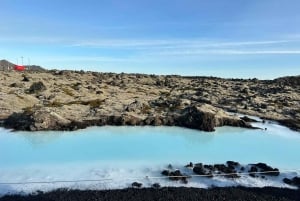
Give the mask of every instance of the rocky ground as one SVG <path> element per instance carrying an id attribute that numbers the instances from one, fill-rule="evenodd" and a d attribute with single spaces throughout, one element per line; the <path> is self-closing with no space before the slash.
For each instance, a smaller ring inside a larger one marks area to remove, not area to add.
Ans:
<path id="1" fill-rule="evenodd" d="M 52 70 L 43 72 L 27 72 L 23 73 L 11 71 L 1 71 L 0 76 L 0 118 L 5 127 L 14 129 L 35 131 L 40 130 L 73 130 L 93 125 L 159 125 L 180 126 L 208 131 L 213 131 L 215 127 L 226 125 L 244 127 L 251 127 L 247 118 L 242 119 L 225 111 L 240 113 L 277 121 L 299 132 L 300 126 L 300 76 L 279 78 L 274 80 L 240 79 L 225 79 L 209 77 L 196 77 L 162 76 L 138 74 L 127 74 L 101 73 L 77 71 L 60 71 Z"/>
<path id="2" fill-rule="evenodd" d="M 188 200 L 195 201 L 222 201 L 226 200 L 243 201 L 296 201 L 300 200 L 300 190 L 283 189 L 270 187 L 264 188 L 249 188 L 239 187 L 217 188 L 208 189 L 188 188 L 181 187 L 177 188 L 146 188 L 140 189 L 132 188 L 120 190 L 114 190 L 96 191 L 88 190 L 84 191 L 76 190 L 59 190 L 47 193 L 43 193 L 27 196 L 13 195 L 0 198 L 0 201 L 80 201 L 84 200 L 97 201 L 163 201 L 167 200 L 178 201 Z"/>

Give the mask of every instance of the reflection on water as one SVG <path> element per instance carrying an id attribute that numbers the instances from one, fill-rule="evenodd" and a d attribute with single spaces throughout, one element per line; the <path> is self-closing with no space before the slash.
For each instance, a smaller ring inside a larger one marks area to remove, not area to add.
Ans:
<path id="1" fill-rule="evenodd" d="M 12 133 L 12 134 L 25 139 L 26 140 L 33 146 L 36 147 L 45 145 L 53 143 L 61 138 L 65 133 L 61 132 L 46 131 L 44 132 L 33 132 L 35 133 L 29 132 L 16 132 Z"/>

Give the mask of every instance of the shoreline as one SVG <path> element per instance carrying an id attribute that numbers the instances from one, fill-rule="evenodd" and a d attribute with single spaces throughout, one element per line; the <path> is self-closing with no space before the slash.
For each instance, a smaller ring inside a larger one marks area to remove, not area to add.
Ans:
<path id="1" fill-rule="evenodd" d="M 151 125 L 155 126 L 162 125 L 183 127 L 206 131 L 214 131 L 215 127 L 230 126 L 250 128 L 249 123 L 233 116 L 228 115 L 226 111 L 254 116 L 275 121 L 299 132 L 300 127 L 299 104 L 299 84 L 300 76 L 283 77 L 272 80 L 242 79 L 226 79 L 210 77 L 189 77 L 173 75 L 124 74 L 75 71 L 61 71 L 51 70 L 42 72 L 33 71 L 22 73 L 7 71 L 0 74 L 1 93 L 0 106 L 0 119 L 5 121 L 1 124 L 7 128 L 30 131 L 51 130 L 75 130 L 97 125 Z"/>
<path id="2" fill-rule="evenodd" d="M 61 189 L 47 193 L 39 192 L 29 195 L 7 195 L 3 197 L 0 197 L 0 201 L 37 201 L 35 200 L 44 201 L 63 201 L 68 200 L 77 201 L 90 200 L 99 201 L 97 200 L 115 201 L 130 200 L 135 201 L 172 200 L 176 201 L 189 200 L 216 201 L 230 200 L 241 201 L 250 201 L 254 200 L 261 201 L 296 201 L 300 199 L 300 189 L 296 190 L 281 188 L 268 187 L 260 188 L 232 187 L 228 187 L 204 189 L 197 188 L 175 187 L 165 187 L 161 188 L 143 188 L 139 189 L 135 188 L 131 188 L 118 190 L 73 190 Z"/>

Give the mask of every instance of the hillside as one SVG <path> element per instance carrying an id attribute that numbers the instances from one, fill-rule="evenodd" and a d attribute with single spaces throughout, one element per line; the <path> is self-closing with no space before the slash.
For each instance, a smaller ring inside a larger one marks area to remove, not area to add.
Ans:
<path id="1" fill-rule="evenodd" d="M 13 63 L 3 59 L 4 60 L 0 60 L 0 71 L 5 71 L 10 70 L 14 68 L 15 64 L 13 64 Z M 25 65 L 26 69 L 30 71 L 45 71 L 47 70 L 42 67 L 37 65 Z"/>

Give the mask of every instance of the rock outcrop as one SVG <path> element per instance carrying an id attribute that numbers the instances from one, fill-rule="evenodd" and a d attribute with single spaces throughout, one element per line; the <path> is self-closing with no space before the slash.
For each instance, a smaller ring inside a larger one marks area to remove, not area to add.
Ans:
<path id="1" fill-rule="evenodd" d="M 31 131 L 46 130 L 74 130 L 91 126 L 116 125 L 118 126 L 123 125 L 144 125 L 159 126 L 163 125 L 170 126 L 178 126 L 200 130 L 207 131 L 214 131 L 215 127 L 224 125 L 251 128 L 251 125 L 247 123 L 235 116 L 227 114 L 222 110 L 206 104 L 198 104 L 198 105 L 187 107 L 171 115 L 170 114 L 157 116 L 150 115 L 145 117 L 128 113 L 105 115 L 102 114 L 87 118 L 83 118 L 79 115 L 72 118 L 65 118 L 61 111 L 60 114 L 56 113 L 51 107 L 43 108 L 32 108 L 21 113 L 14 113 L 4 121 L 5 127 L 17 130 L 27 130 Z"/>
<path id="2" fill-rule="evenodd" d="M 224 111 L 238 112 L 242 114 L 256 116 L 266 119 L 274 120 L 295 130 L 300 129 L 300 114 L 299 109 L 300 89 L 298 84 L 299 76 L 262 81 L 255 79 L 248 80 L 236 79 L 225 79 L 209 77 L 155 76 L 157 75 L 101 73 L 78 71 L 60 71 L 55 70 L 46 72 L 30 71 L 23 73 L 11 71 L 3 71 L 0 75 L 0 120 L 4 121 L 6 127 L 18 130 L 73 130 L 93 125 L 154 125 L 178 126 L 207 131 L 214 131 L 215 127 L 223 126 L 250 127 L 248 118 L 239 118 Z"/>

